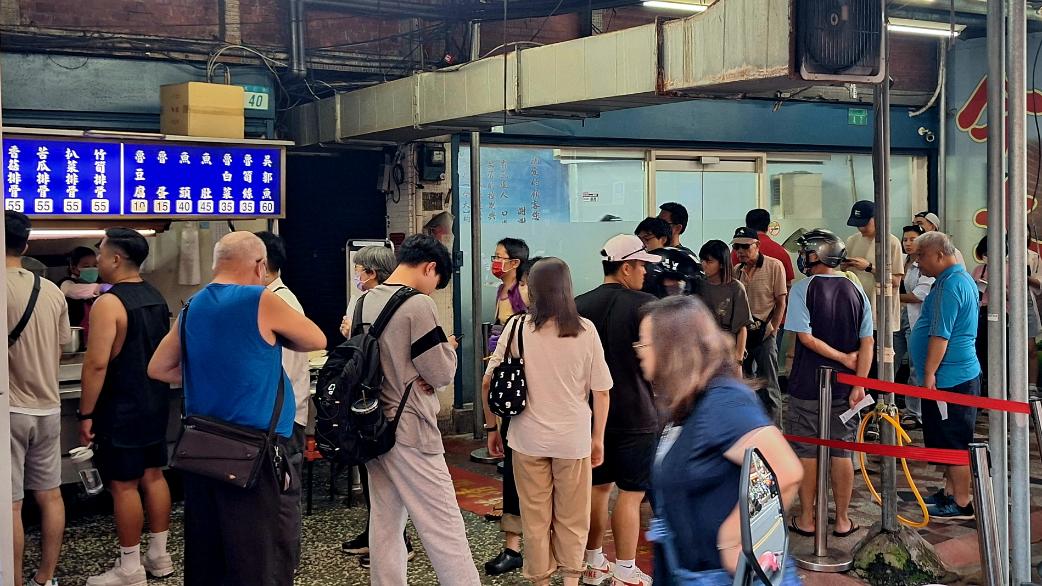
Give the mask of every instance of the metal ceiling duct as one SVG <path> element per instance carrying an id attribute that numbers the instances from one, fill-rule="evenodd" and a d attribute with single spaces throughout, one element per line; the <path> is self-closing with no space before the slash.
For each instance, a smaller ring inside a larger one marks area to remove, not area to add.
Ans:
<path id="1" fill-rule="evenodd" d="M 298 145 L 360 140 L 399 142 L 544 118 L 593 117 L 602 112 L 707 96 L 725 97 L 782 91 L 822 83 L 801 79 L 795 54 L 795 13 L 793 0 L 718 0 L 706 13 L 538 47 L 522 49 L 436 71 L 422 73 L 299 106 L 290 113 L 290 130 Z"/>

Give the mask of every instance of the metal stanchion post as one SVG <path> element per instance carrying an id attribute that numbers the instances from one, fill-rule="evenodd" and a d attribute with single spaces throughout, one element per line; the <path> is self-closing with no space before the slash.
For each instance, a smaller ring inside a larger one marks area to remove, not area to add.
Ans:
<path id="1" fill-rule="evenodd" d="M 829 447 L 819 445 L 817 456 L 817 495 L 814 544 L 813 552 L 797 552 L 792 555 L 798 566 L 804 569 L 817 572 L 845 572 L 853 566 L 853 560 L 851 555 L 828 547 L 827 538 L 827 524 L 829 489 L 829 470 L 830 460 Z M 818 371 L 819 377 L 819 439 L 830 440 L 830 426 L 832 391 L 832 385 L 835 370 L 828 367 L 820 367 Z M 804 508 L 812 503 L 800 503 Z"/>
<path id="2" fill-rule="evenodd" d="M 975 517 L 977 525 L 979 546 L 984 582 L 989 586 L 1001 586 L 1004 582 L 1004 570 L 1002 562 L 1004 555 L 1000 547 L 999 528 L 996 522 L 996 505 L 991 476 L 991 465 L 987 443 L 973 443 L 968 446 L 973 477 L 974 499 L 977 508 Z"/>

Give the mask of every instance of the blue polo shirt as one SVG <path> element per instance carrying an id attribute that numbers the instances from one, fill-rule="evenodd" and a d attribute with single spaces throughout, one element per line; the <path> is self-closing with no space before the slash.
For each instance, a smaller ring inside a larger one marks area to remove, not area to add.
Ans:
<path id="1" fill-rule="evenodd" d="M 909 345 L 919 380 L 923 380 L 928 347 L 930 337 L 938 337 L 948 340 L 948 347 L 936 374 L 937 388 L 948 389 L 975 378 L 982 373 L 976 354 L 975 343 L 978 325 L 978 290 L 972 278 L 962 265 L 957 264 L 943 271 L 936 279 L 930 292 L 923 302 L 921 315 L 912 329 Z"/>

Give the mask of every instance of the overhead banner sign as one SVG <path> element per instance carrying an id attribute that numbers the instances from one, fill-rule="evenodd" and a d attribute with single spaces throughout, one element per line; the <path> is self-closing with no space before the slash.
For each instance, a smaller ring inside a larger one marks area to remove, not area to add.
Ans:
<path id="1" fill-rule="evenodd" d="M 147 218 L 282 217 L 284 205 L 284 148 L 248 145 L 198 144 L 139 141 L 87 140 L 61 137 L 7 136 L 3 139 L 3 185 L 6 209 L 41 218 L 113 218 L 124 216 Z"/>

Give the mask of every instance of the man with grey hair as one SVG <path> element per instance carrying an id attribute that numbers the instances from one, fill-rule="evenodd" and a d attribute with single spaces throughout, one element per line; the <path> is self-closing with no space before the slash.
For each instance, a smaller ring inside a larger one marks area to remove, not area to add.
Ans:
<path id="1" fill-rule="evenodd" d="M 978 290 L 972 278 L 957 260 L 954 246 L 948 236 L 939 232 L 928 232 L 915 239 L 920 269 L 924 275 L 936 278 L 932 288 L 923 302 L 921 315 L 911 332 L 909 346 L 916 373 L 924 387 L 979 397 L 981 368 L 974 349 L 978 323 Z M 924 399 L 922 405 L 924 442 L 927 447 L 965 451 L 973 440 L 977 409 Z M 968 466 L 948 466 L 946 472 L 946 486 L 928 499 L 930 516 L 939 518 L 964 519 L 974 518 L 974 509 L 971 500 L 971 474 Z"/>
<path id="2" fill-rule="evenodd" d="M 190 299 L 169 334 L 164 338 L 149 364 L 149 377 L 167 382 L 182 383 L 182 369 L 186 416 L 205 416 L 266 432 L 274 420 L 276 439 L 265 458 L 271 465 L 260 465 L 256 484 L 248 490 L 190 473 L 184 473 L 185 513 L 185 584 L 237 583 L 273 586 L 292 584 L 294 567 L 294 537 L 281 530 L 280 516 L 300 512 L 284 495 L 298 490 L 300 479 L 293 468 L 280 463 L 293 431 L 294 405 L 291 383 L 282 367 L 282 347 L 301 353 L 325 348 L 326 340 L 319 327 L 263 286 L 268 269 L 265 244 L 249 232 L 234 232 L 221 239 L 214 248 L 214 280 Z"/>

